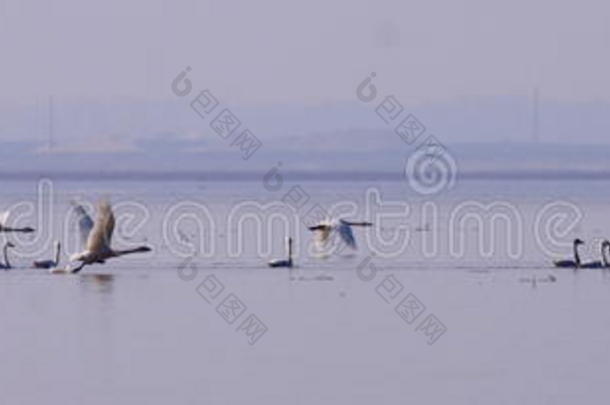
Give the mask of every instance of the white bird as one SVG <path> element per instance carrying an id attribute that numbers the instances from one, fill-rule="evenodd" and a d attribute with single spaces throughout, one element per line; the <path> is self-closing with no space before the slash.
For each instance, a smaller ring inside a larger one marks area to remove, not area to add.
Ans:
<path id="1" fill-rule="evenodd" d="M 55 245 L 56 249 L 55 255 L 55 259 L 45 260 L 38 260 L 33 262 L 33 267 L 36 268 L 50 269 L 54 267 L 58 266 L 60 259 L 61 245 L 60 241 L 56 241 Z"/>
<path id="2" fill-rule="evenodd" d="M 345 244 L 353 249 L 357 249 L 356 241 L 352 231 L 352 226 L 361 226 L 365 227 L 372 226 L 372 223 L 368 222 L 353 222 L 339 219 L 330 221 L 328 220 L 322 221 L 316 225 L 307 228 L 310 230 L 316 232 L 316 238 L 315 240 L 318 247 L 324 247 L 330 238 L 330 236 L 333 232 L 337 232 Z"/>
<path id="3" fill-rule="evenodd" d="M 34 229 L 30 227 L 16 228 L 8 227 L 6 224 L 10 213 L 9 211 L 5 211 L 1 213 L 0 214 L 0 232 L 17 232 L 30 233 L 35 231 Z"/>
<path id="4" fill-rule="evenodd" d="M 75 254 L 70 257 L 70 262 L 82 262 L 75 269 L 51 269 L 51 273 L 61 273 L 65 272 L 78 273 L 86 265 L 97 263 L 103 264 L 108 259 L 133 253 L 148 252 L 152 249 L 147 246 L 141 246 L 136 248 L 123 250 L 116 250 L 111 247 L 111 240 L 115 224 L 115 219 L 109 202 L 105 201 L 101 201 L 98 205 L 98 212 L 95 224 L 82 206 L 76 204 L 75 211 L 80 215 L 79 224 L 81 238 L 85 243 L 86 246 L 83 252 Z"/>
<path id="5" fill-rule="evenodd" d="M 0 263 L 0 269 L 4 269 L 7 270 L 12 268 L 8 259 L 8 255 L 7 254 L 8 248 L 14 248 L 15 246 L 14 244 L 9 241 L 7 241 L 4 246 L 3 249 L 4 263 Z"/>
<path id="6" fill-rule="evenodd" d="M 590 269 L 609 268 L 610 264 L 606 255 L 607 248 L 610 248 L 610 241 L 604 240 L 601 244 L 601 261 L 595 261 L 581 264 L 580 268 Z"/>
<path id="7" fill-rule="evenodd" d="M 288 258 L 287 260 L 283 259 L 274 259 L 268 262 L 269 267 L 284 267 L 291 268 L 293 267 L 292 254 L 292 238 L 288 236 L 287 241 L 288 254 Z"/>

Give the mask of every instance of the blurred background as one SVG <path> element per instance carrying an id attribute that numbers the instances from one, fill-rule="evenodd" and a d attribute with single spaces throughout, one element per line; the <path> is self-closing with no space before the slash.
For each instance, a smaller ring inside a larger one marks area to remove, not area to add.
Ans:
<path id="1" fill-rule="evenodd" d="M 0 0 L 0 47 L 2 51 L 0 83 L 0 169 L 4 176 L 58 172 L 104 173 L 126 171 L 159 173 L 193 171 L 240 172 L 265 170 L 283 158 L 286 170 L 315 172 L 356 170 L 401 173 L 410 150 L 375 113 L 376 105 L 391 94 L 454 154 L 462 173 L 482 171 L 609 171 L 610 91 L 610 6 L 601 1 L 559 2 L 548 0 L 502 2 L 477 0 L 443 1 L 256 1 L 108 1 L 103 3 L 62 0 L 53 2 Z M 218 136 L 188 105 L 193 96 L 207 88 L 264 143 L 256 157 L 244 162 L 229 143 Z M 376 73 L 377 100 L 367 105 L 356 97 L 356 87 L 372 72 Z M 171 82 L 188 65 L 194 93 L 181 99 L 172 92 Z"/>

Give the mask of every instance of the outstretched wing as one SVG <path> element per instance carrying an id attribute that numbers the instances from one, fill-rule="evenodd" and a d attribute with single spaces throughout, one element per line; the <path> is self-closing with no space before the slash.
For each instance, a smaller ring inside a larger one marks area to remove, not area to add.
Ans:
<path id="1" fill-rule="evenodd" d="M 355 238 L 352 231 L 351 226 L 348 225 L 343 223 L 340 223 L 337 228 L 338 231 L 340 236 L 344 243 L 350 247 L 354 249 L 356 249 L 356 243 Z"/>
<path id="2" fill-rule="evenodd" d="M 87 250 L 91 252 L 101 252 L 106 250 L 110 250 L 112 234 L 115 226 L 115 219 L 109 202 L 104 200 L 98 204 L 98 213 L 93 228 L 90 233 L 87 242 Z"/>
<path id="3" fill-rule="evenodd" d="M 9 211 L 5 211 L 0 213 L 0 227 L 6 226 L 6 224 L 8 217 L 10 213 Z"/>
<path id="4" fill-rule="evenodd" d="M 79 204 L 73 203 L 74 209 L 78 216 L 78 224 L 81 242 L 81 246 L 84 248 L 86 247 L 89 236 L 94 226 L 94 222 L 88 214 L 83 206 Z"/>
<path id="5" fill-rule="evenodd" d="M 322 249 L 326 244 L 328 242 L 331 231 L 331 227 L 326 225 L 318 225 L 309 229 L 314 231 L 314 242 L 318 249 Z"/>

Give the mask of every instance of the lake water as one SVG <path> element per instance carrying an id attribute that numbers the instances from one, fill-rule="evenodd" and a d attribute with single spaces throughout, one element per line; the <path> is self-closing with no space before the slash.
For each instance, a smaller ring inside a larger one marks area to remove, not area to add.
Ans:
<path id="1" fill-rule="evenodd" d="M 607 403 L 610 363 L 610 271 L 554 269 L 550 260 L 572 256 L 571 240 L 579 236 L 587 242 L 581 252 L 584 260 L 599 260 L 599 243 L 610 234 L 610 216 L 606 215 L 610 192 L 610 182 L 465 181 L 449 192 L 429 198 L 416 195 L 403 182 L 287 182 L 279 189 L 257 182 L 174 182 L 57 182 L 5 182 L 0 200 L 0 211 L 12 206 L 9 224 L 37 227 L 36 235 L 3 234 L 1 241 L 11 240 L 18 246 L 8 253 L 13 269 L 0 272 L 0 404 L 246 403 L 289 404 L 451 403 L 456 404 L 538 404 Z M 79 275 L 54 275 L 30 268 L 31 260 L 52 258 L 54 240 L 60 239 L 68 253 L 76 251 L 76 228 L 68 215 L 71 200 L 91 202 L 106 195 L 114 202 L 117 224 L 113 244 L 126 247 L 145 244 L 154 248 L 150 254 L 109 260 L 106 264 L 87 266 Z M 374 221 L 374 228 L 353 229 L 360 248 L 328 256 L 314 251 L 307 226 L 321 207 L 331 215 Z M 285 257 L 284 236 L 295 237 L 295 269 L 269 269 L 266 260 Z M 299 205 L 285 193 L 297 184 L 301 187 Z"/>

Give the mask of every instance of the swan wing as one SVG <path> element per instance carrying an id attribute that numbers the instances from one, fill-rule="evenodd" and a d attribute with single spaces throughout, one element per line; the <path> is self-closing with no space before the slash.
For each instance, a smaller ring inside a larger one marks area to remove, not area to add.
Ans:
<path id="1" fill-rule="evenodd" d="M 314 240 L 315 244 L 318 248 L 323 248 L 326 244 L 328 242 L 331 231 L 331 228 L 327 226 L 320 226 L 315 232 L 314 236 Z"/>
<path id="2" fill-rule="evenodd" d="M 77 214 L 78 218 L 78 224 L 80 236 L 81 243 L 81 247 L 86 247 L 87 243 L 90 233 L 94 226 L 94 222 L 88 214 L 83 206 L 79 204 L 74 203 L 74 210 Z"/>
<path id="3" fill-rule="evenodd" d="M 101 252 L 110 250 L 112 234 L 115 226 L 115 219 L 109 202 L 104 200 L 98 204 L 98 213 L 93 227 L 88 237 L 87 242 L 86 249 L 91 252 Z"/>
<path id="4" fill-rule="evenodd" d="M 6 224 L 8 217 L 10 213 L 9 211 L 5 211 L 0 213 L 0 227 L 5 226 L 6 226 Z"/>
<path id="5" fill-rule="evenodd" d="M 344 243 L 345 243 L 350 247 L 354 249 L 356 249 L 356 243 L 351 226 L 348 225 L 344 223 L 341 223 L 337 228 L 340 236 Z"/>

